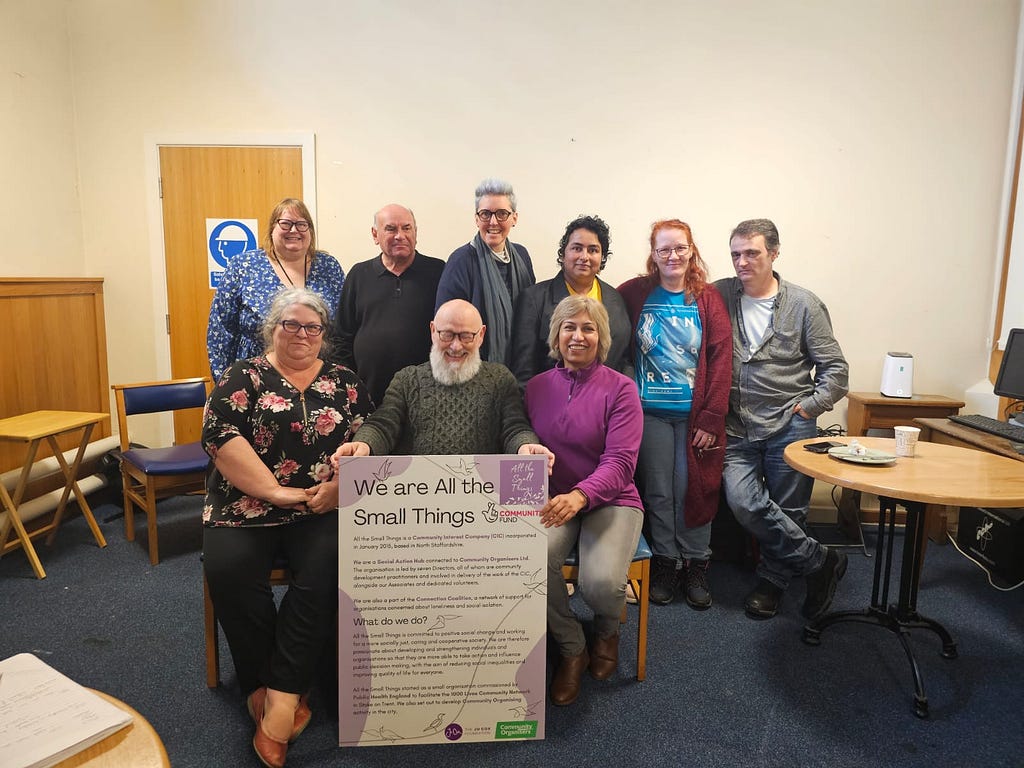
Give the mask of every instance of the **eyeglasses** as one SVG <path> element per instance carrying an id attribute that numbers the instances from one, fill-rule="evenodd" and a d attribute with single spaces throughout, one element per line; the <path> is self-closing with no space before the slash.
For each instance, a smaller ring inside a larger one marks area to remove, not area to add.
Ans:
<path id="1" fill-rule="evenodd" d="M 305 331 L 308 337 L 319 337 L 324 331 L 324 326 L 318 323 L 302 324 L 293 320 L 283 320 L 278 322 L 288 334 L 297 334 L 300 329 Z"/>
<path id="2" fill-rule="evenodd" d="M 678 256 L 683 257 L 689 254 L 691 250 L 691 244 L 686 244 L 668 248 L 660 248 L 655 250 L 655 254 L 660 258 L 665 259 L 669 258 L 673 253 Z"/>
<path id="3" fill-rule="evenodd" d="M 493 217 L 499 222 L 505 222 L 511 216 L 513 212 L 508 210 L 502 209 L 493 211 L 485 209 L 481 209 L 476 212 L 476 216 L 480 221 L 485 222 L 489 221 Z"/>
<path id="4" fill-rule="evenodd" d="M 278 219 L 276 223 L 283 231 L 291 231 L 293 227 L 298 233 L 306 233 L 310 228 L 309 222 L 303 221 L 294 221 L 286 219 Z"/>
<path id="5" fill-rule="evenodd" d="M 474 332 L 456 332 L 448 330 L 436 330 L 437 335 L 442 342 L 447 343 L 451 342 L 457 337 L 462 344 L 471 344 L 480 333 L 481 328 Z"/>

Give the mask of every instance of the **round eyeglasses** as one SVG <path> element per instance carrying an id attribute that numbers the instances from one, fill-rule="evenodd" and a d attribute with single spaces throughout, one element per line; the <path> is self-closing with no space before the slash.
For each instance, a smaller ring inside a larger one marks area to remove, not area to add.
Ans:
<path id="1" fill-rule="evenodd" d="M 660 258 L 665 259 L 669 258 L 673 253 L 678 256 L 684 257 L 690 253 L 692 245 L 688 244 L 665 248 L 660 248 L 655 250 L 656 255 Z"/>

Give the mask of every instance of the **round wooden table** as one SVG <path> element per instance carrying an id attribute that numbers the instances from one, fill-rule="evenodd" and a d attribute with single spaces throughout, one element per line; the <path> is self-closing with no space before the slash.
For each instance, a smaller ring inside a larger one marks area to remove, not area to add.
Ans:
<path id="1" fill-rule="evenodd" d="M 71 757 L 57 764 L 56 768 L 170 768 L 170 763 L 164 746 L 159 736 L 148 721 L 139 713 L 127 704 L 103 692 L 90 689 L 99 696 L 131 715 L 133 719 L 132 723 Z"/>
<path id="2" fill-rule="evenodd" d="M 915 457 L 898 457 L 890 464 L 869 464 L 853 463 L 805 450 L 803 445 L 821 440 L 815 438 L 791 443 L 784 451 L 785 462 L 804 474 L 845 488 L 879 495 L 880 505 L 871 605 L 865 610 L 830 612 L 809 623 L 804 629 L 804 641 L 812 645 L 819 644 L 822 631 L 829 625 L 843 621 L 856 621 L 880 626 L 895 633 L 903 646 L 911 666 L 915 684 L 914 713 L 927 718 L 928 706 L 919 669 L 907 638 L 907 630 L 915 628 L 934 631 L 942 641 L 942 657 L 951 659 L 957 656 L 956 644 L 949 632 L 938 622 L 917 613 L 919 576 L 924 547 L 924 505 L 929 504 L 1002 508 L 1024 506 L 1024 463 L 982 451 L 934 443 L 917 441 Z M 897 502 L 907 510 L 897 603 L 889 605 L 889 597 L 893 560 L 893 543 Z M 841 440 L 848 444 L 854 439 L 868 448 L 895 454 L 895 439 L 858 437 Z"/>

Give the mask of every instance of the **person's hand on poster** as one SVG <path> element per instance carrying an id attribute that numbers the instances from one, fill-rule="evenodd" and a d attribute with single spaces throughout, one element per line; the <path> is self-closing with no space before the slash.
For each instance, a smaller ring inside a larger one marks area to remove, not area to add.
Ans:
<path id="1" fill-rule="evenodd" d="M 541 521 L 545 528 L 562 526 L 588 505 L 588 498 L 581 489 L 575 488 L 568 493 L 552 497 L 541 511 Z"/>
<path id="2" fill-rule="evenodd" d="M 310 510 L 317 514 L 324 514 L 337 508 L 339 497 L 339 481 L 336 474 L 331 479 L 316 486 L 306 489 L 307 505 Z"/>
<path id="3" fill-rule="evenodd" d="M 555 460 L 555 456 L 549 449 L 542 445 L 538 444 L 524 444 L 518 448 L 518 455 L 545 455 L 548 459 L 548 474 L 551 475 Z"/>
<path id="4" fill-rule="evenodd" d="M 337 471 L 339 459 L 343 457 L 366 456 L 370 455 L 370 448 L 367 443 L 359 441 L 352 441 L 341 444 L 331 457 L 331 465 Z"/>

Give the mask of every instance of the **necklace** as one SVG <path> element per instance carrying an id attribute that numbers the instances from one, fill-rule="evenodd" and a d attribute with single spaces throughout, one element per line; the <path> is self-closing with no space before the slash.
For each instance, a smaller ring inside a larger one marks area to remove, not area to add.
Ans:
<path id="1" fill-rule="evenodd" d="M 276 253 L 272 251 L 271 255 L 283 274 L 285 278 L 292 287 L 295 287 L 295 285 Z M 304 254 L 303 265 L 303 287 L 305 287 L 305 283 L 308 265 L 308 252 Z"/>

